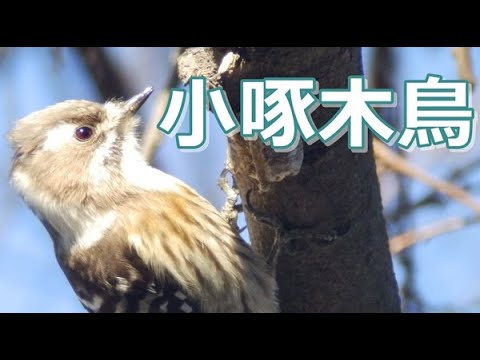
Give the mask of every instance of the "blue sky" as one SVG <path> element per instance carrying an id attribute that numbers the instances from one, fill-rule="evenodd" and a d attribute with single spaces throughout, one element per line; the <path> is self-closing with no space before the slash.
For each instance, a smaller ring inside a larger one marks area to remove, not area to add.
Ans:
<path id="1" fill-rule="evenodd" d="M 84 312 L 56 262 L 51 241 L 43 227 L 8 185 L 8 172 L 11 153 L 4 139 L 13 122 L 33 111 L 63 100 L 74 98 L 101 100 L 99 94 L 73 50 L 65 48 L 63 52 L 64 60 L 61 66 L 56 65 L 47 48 L 21 48 L 13 50 L 0 64 L 0 185 L 0 294 L 0 312 Z M 418 289 L 427 304 L 427 311 L 480 311 L 480 286 L 475 285 L 480 272 L 480 263 L 477 258 L 480 251 L 479 224 L 457 232 L 440 236 L 432 240 L 415 246 L 414 255 L 418 269 L 417 278 Z M 164 170 L 180 178 L 190 184 L 219 208 L 223 205 L 224 196 L 217 186 L 218 176 L 223 167 L 226 141 L 218 126 L 210 126 L 210 145 L 201 153 L 184 153 L 177 150 L 174 139 L 166 138 L 156 156 Z M 169 49 L 127 48 L 108 49 L 133 90 L 142 90 L 150 84 L 159 90 L 165 81 Z M 450 48 L 402 48 L 394 50 L 398 66 L 396 81 L 400 87 L 403 80 L 423 79 L 427 73 L 438 73 L 449 79 L 456 79 L 456 68 Z M 426 152 L 416 151 L 411 155 L 416 164 L 438 176 L 446 175 L 452 169 L 478 155 L 479 150 L 477 146 L 465 154 L 452 154 L 444 150 L 435 150 Z M 427 208 L 419 212 L 407 223 L 412 227 L 455 215 L 468 215 L 471 211 L 451 201 L 447 201 L 446 206 Z M 408 190 L 410 198 L 414 199 L 429 191 L 426 186 L 410 181 Z M 383 185 L 384 198 L 388 201 L 396 187 L 387 181 Z M 476 48 L 473 53 L 476 73 L 480 75 L 480 53 Z M 152 100 L 142 109 L 142 115 L 147 118 L 152 110 Z M 480 173 L 477 169 L 468 178 L 469 182 L 479 182 Z M 394 261 L 398 280 L 402 281 L 403 276 L 401 267 Z M 369 63 L 370 49 L 364 49 L 366 67 Z M 403 103 L 402 95 L 399 91 L 399 106 Z M 478 104 L 478 96 L 474 95 L 474 105 Z"/>

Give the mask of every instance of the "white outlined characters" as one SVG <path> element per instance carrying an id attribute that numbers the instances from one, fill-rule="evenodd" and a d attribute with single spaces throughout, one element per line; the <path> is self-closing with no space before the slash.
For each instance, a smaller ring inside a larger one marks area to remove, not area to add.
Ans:
<path id="1" fill-rule="evenodd" d="M 368 147 L 367 134 L 367 127 L 380 139 L 386 143 L 393 142 L 397 133 L 395 129 L 383 120 L 372 107 L 396 107 L 396 93 L 391 89 L 368 89 L 367 80 L 362 76 L 350 76 L 348 80 L 348 89 L 324 89 L 320 90 L 319 95 L 320 103 L 325 107 L 341 107 L 331 120 L 319 130 L 320 137 L 325 144 L 329 146 L 339 139 L 348 130 L 348 145 L 352 152 L 366 152 Z"/>
<path id="2" fill-rule="evenodd" d="M 417 146 L 422 149 L 445 147 L 453 151 L 467 151 L 474 143 L 477 113 L 471 106 L 472 88 L 467 81 L 445 80 L 440 75 L 428 74 L 424 80 L 404 81 L 405 102 L 404 127 L 400 133 L 381 117 L 373 108 L 382 107 L 396 107 L 397 99 L 394 89 L 368 89 L 368 83 L 364 76 L 357 75 L 349 76 L 347 89 L 318 89 L 318 83 L 314 77 L 304 78 L 283 78 L 243 79 L 240 83 L 240 110 L 241 126 L 234 115 L 225 92 L 221 87 L 207 90 L 207 80 L 203 77 L 191 77 L 189 90 L 171 89 L 167 109 L 156 127 L 170 137 L 183 121 L 187 101 L 189 105 L 189 132 L 176 134 L 177 147 L 182 151 L 201 151 L 208 145 L 209 137 L 208 109 L 209 105 L 220 127 L 228 137 L 240 130 L 243 138 L 247 140 L 260 140 L 277 152 L 287 152 L 296 148 L 301 138 L 309 145 L 320 139 L 329 147 L 348 131 L 348 147 L 353 152 L 366 152 L 368 147 L 368 130 L 388 145 L 393 145 L 396 139 L 399 148 L 410 151 Z M 325 107 L 338 107 L 338 111 L 325 125 L 317 129 L 310 114 L 321 104 Z"/>
<path id="3" fill-rule="evenodd" d="M 261 140 L 278 152 L 285 152 L 290 151 L 296 147 L 301 136 L 305 141 L 310 144 L 318 140 L 318 134 L 310 114 L 319 105 L 318 100 L 314 95 L 318 93 L 318 82 L 313 78 L 267 78 L 263 80 L 241 80 L 241 135 L 248 140 L 255 140 L 259 134 Z"/>
<path id="4" fill-rule="evenodd" d="M 208 90 L 205 77 L 193 77 L 190 79 L 189 100 L 189 119 L 190 131 L 187 133 L 177 133 L 176 136 L 177 147 L 182 151 L 189 151 L 196 152 L 201 151 L 208 145 L 209 139 L 208 105 L 211 104 L 213 112 L 220 126 L 225 134 L 231 136 L 239 130 L 239 125 L 233 113 L 225 93 L 223 89 L 219 88 Z M 167 135 L 172 135 L 175 129 L 178 129 L 182 121 L 182 114 L 184 110 L 186 99 L 186 91 L 182 89 L 173 89 L 170 93 L 169 100 L 165 112 L 157 125 L 158 129 Z"/>
<path id="5" fill-rule="evenodd" d="M 405 120 L 404 129 L 400 136 L 397 145 L 404 150 L 410 151 L 417 146 L 421 149 L 427 149 L 445 147 L 454 151 L 466 151 L 474 144 L 476 113 L 473 108 L 469 107 L 471 103 L 471 86 L 467 81 L 453 80 L 443 80 L 441 75 L 428 74 L 425 80 L 405 81 L 404 87 L 405 95 Z"/>

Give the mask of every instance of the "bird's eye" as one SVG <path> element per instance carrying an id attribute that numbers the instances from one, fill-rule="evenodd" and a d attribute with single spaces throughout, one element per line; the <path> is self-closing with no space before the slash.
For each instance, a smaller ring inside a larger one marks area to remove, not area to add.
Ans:
<path id="1" fill-rule="evenodd" d="M 75 131 L 75 138 L 80 141 L 86 141 L 91 138 L 93 134 L 93 130 L 91 127 L 83 126 L 78 128 Z"/>

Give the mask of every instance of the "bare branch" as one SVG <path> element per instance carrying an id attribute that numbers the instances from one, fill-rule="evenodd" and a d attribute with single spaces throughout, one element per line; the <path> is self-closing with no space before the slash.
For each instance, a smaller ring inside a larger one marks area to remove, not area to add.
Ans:
<path id="1" fill-rule="evenodd" d="M 475 211 L 475 212 L 480 213 L 480 203 L 475 200 L 472 196 L 461 188 L 449 182 L 435 178 L 426 172 L 410 163 L 391 150 L 377 139 L 374 139 L 374 152 L 377 160 L 382 162 L 383 165 L 403 175 L 410 177 L 430 186 L 437 191 L 446 195 L 454 199 Z"/>
<path id="2" fill-rule="evenodd" d="M 436 222 L 423 227 L 405 232 L 390 239 L 389 244 L 391 253 L 396 254 L 418 242 L 429 240 L 440 235 L 459 230 L 467 226 L 478 223 L 480 222 L 480 218 L 477 216 L 468 218 L 454 217 L 449 219 Z"/>
<path id="3" fill-rule="evenodd" d="M 474 73 L 473 72 L 471 56 L 471 47 L 457 47 L 452 49 L 452 53 L 457 63 L 458 75 L 460 79 L 466 80 L 474 86 L 476 82 Z"/>
<path id="4" fill-rule="evenodd" d="M 386 217 L 391 221 L 398 221 L 400 217 L 405 215 L 412 211 L 420 208 L 425 206 L 442 204 L 443 200 L 438 191 L 434 190 L 408 206 L 401 206 L 395 214 L 391 214 Z M 473 169 L 480 165 L 480 159 L 476 158 L 465 165 L 454 170 L 449 174 L 445 180 L 451 183 L 457 181 L 467 174 Z M 469 191 L 478 187 L 478 184 L 467 184 L 462 186 L 464 191 Z"/>
<path id="5" fill-rule="evenodd" d="M 99 47 L 76 47 L 75 49 L 83 60 L 104 99 L 109 99 L 121 96 L 122 95 L 126 96 L 130 93 L 129 88 L 125 82 L 123 81 L 117 68 L 103 48 Z"/>
<path id="6" fill-rule="evenodd" d="M 179 82 L 178 77 L 178 73 L 176 64 L 180 49 L 178 47 L 174 54 L 170 66 L 170 75 L 166 85 L 165 86 L 155 99 L 154 107 L 152 113 L 145 126 L 141 145 L 144 156 L 147 161 L 151 162 L 154 156 L 155 152 L 163 138 L 163 134 L 157 128 L 158 122 L 165 111 L 167 106 L 170 92 L 171 89 L 177 86 Z"/>

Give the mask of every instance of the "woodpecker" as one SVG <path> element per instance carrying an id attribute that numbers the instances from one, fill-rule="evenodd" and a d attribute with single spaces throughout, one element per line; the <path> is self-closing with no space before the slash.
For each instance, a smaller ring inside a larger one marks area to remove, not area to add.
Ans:
<path id="1" fill-rule="evenodd" d="M 137 130 L 139 119 L 136 113 L 154 90 L 150 87 L 127 101 L 111 100 L 104 104 L 83 100 L 68 100 L 33 113 L 17 121 L 8 136 L 14 152 L 10 176 L 12 185 L 43 224 L 53 241 L 57 261 L 83 306 L 90 312 L 179 312 L 184 313 L 207 312 L 277 312 L 276 285 L 272 272 L 262 258 L 253 252 L 250 246 L 244 242 L 213 205 L 182 181 L 147 164 L 140 151 Z"/>

